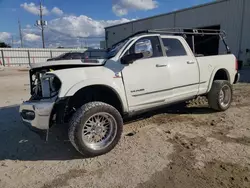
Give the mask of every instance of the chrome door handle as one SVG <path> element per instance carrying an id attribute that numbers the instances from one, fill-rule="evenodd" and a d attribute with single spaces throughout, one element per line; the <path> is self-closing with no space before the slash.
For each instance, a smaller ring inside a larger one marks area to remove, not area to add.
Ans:
<path id="1" fill-rule="evenodd" d="M 156 67 L 159 67 L 157 68 L 162 67 L 166 67 L 168 65 L 162 64 L 156 64 Z"/>
<path id="2" fill-rule="evenodd" d="M 187 64 L 194 64 L 196 62 L 192 61 L 187 61 Z"/>

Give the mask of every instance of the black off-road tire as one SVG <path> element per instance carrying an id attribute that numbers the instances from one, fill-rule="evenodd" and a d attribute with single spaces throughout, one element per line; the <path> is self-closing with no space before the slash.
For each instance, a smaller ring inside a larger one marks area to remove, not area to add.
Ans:
<path id="1" fill-rule="evenodd" d="M 116 146 L 120 139 L 122 134 L 123 128 L 123 120 L 119 112 L 112 106 L 108 104 L 101 102 L 91 102 L 84 105 L 76 111 L 76 112 L 71 119 L 69 123 L 69 129 L 68 133 L 70 141 L 77 151 L 81 153 L 84 157 L 93 157 L 101 155 L 107 153 L 113 149 Z M 111 143 L 106 147 L 102 149 L 98 150 L 94 150 L 89 147 L 85 144 L 84 143 L 82 139 L 82 131 L 84 124 L 89 118 L 95 114 L 100 112 L 104 112 L 109 114 L 114 117 L 115 120 L 117 125 L 116 133 L 115 137 Z"/>
<path id="2" fill-rule="evenodd" d="M 217 111 L 225 111 L 230 107 L 232 100 L 233 94 L 232 85 L 228 82 L 230 81 L 222 80 L 215 80 L 212 85 L 212 87 L 208 94 L 208 103 L 211 108 Z M 220 92 L 221 90 L 226 84 L 230 89 L 229 90 L 231 93 L 231 97 L 229 102 L 227 106 L 222 106 L 219 99 Z"/>

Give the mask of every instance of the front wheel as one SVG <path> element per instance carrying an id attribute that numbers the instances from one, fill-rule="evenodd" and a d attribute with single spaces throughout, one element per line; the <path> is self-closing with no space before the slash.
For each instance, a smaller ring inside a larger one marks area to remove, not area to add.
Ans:
<path id="1" fill-rule="evenodd" d="M 104 154 L 112 150 L 117 144 L 120 139 L 122 133 L 123 127 L 123 121 L 121 116 L 119 112 L 113 107 L 105 103 L 99 102 L 91 102 L 86 104 L 79 108 L 70 121 L 69 138 L 72 144 L 80 153 L 86 157 L 92 157 Z"/>
<path id="2" fill-rule="evenodd" d="M 232 101 L 232 94 L 233 96 L 232 86 L 228 81 L 224 80 L 215 80 L 213 83 L 212 87 L 208 94 L 208 102 L 210 107 L 215 110 L 219 111 L 223 111 L 227 110 L 230 106 Z"/>

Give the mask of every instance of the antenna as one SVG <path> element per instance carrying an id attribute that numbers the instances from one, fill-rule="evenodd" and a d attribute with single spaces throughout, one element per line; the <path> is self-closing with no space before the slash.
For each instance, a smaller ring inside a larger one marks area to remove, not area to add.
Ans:
<path id="1" fill-rule="evenodd" d="M 20 40 L 21 44 L 21 48 L 23 48 L 23 37 L 22 32 L 21 23 L 19 19 L 18 20 L 19 30 Z"/>
<path id="2" fill-rule="evenodd" d="M 14 45 L 14 38 L 12 34 L 11 39 L 11 47 L 15 46 Z"/>
<path id="3" fill-rule="evenodd" d="M 43 48 L 45 48 L 44 32 L 45 26 L 47 26 L 47 21 L 44 21 L 43 18 L 43 11 L 42 0 L 40 0 L 39 10 L 41 11 L 39 12 L 40 20 L 37 20 L 35 26 L 39 27 L 41 29 L 42 41 Z"/>

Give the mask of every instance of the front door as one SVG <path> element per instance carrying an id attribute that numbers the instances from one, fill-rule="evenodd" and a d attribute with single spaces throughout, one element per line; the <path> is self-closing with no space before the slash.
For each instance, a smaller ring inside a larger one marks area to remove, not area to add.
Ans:
<path id="1" fill-rule="evenodd" d="M 150 52 L 148 57 L 137 60 L 130 64 L 124 67 L 122 71 L 125 88 L 127 96 L 128 103 L 130 110 L 138 110 L 153 107 L 165 102 L 167 96 L 171 95 L 172 91 L 168 89 L 171 87 L 170 81 L 170 77 L 168 69 L 168 63 L 166 57 L 164 57 L 158 36 L 148 36 L 139 39 L 135 42 L 125 54 L 138 53 L 137 51 L 141 43 L 145 44 L 146 43 L 150 45 L 147 48 Z"/>

